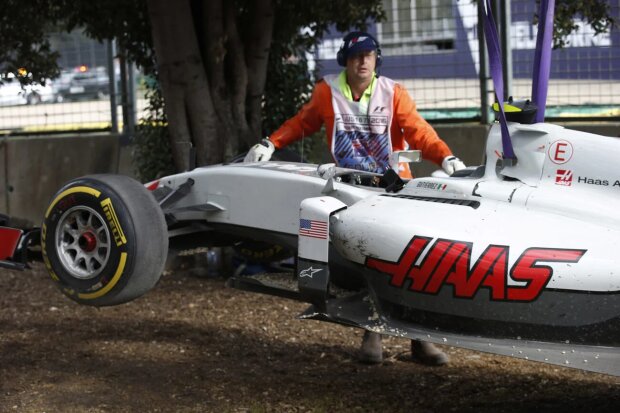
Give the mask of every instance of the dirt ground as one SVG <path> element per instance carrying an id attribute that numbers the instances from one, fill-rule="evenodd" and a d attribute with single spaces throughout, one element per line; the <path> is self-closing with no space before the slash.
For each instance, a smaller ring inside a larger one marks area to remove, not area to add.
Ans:
<path id="1" fill-rule="evenodd" d="M 356 354 L 361 337 L 360 330 L 314 321 L 300 321 L 294 317 L 306 307 L 303 303 L 225 288 L 223 279 L 208 279 L 168 273 L 153 291 L 134 302 L 116 307 L 100 309 L 80 306 L 63 297 L 46 275 L 39 264 L 31 272 L 0 271 L 0 412 L 389 412 L 443 412 L 447 411 L 510 412 L 620 411 L 620 378 L 446 347 L 452 360 L 449 365 L 438 368 L 422 366 L 406 361 L 407 340 L 394 338 L 385 339 L 386 360 L 382 365 L 369 366 L 357 363 Z"/>

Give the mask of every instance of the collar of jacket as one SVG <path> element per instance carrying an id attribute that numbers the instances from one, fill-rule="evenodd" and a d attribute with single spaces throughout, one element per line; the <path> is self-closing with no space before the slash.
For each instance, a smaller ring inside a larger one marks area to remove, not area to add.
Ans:
<path id="1" fill-rule="evenodd" d="M 348 83 L 347 84 L 346 72 L 344 69 L 339 75 L 337 81 L 339 89 L 344 96 L 350 101 L 353 101 L 353 97 L 351 89 Z M 375 73 L 373 73 L 373 77 L 371 82 L 369 86 L 365 90 L 359 102 L 368 105 L 370 101 L 370 98 L 376 87 L 377 82 L 377 78 Z"/>

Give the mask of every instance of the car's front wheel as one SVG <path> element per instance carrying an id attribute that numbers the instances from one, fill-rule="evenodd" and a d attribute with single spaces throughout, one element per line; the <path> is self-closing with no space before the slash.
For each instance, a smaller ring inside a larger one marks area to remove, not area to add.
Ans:
<path id="1" fill-rule="evenodd" d="M 126 176 L 114 175 L 92 175 L 70 181 L 55 195 L 46 212 L 41 237 L 44 261 L 50 275 L 66 296 L 80 303 L 97 306 L 115 305 L 135 299 L 150 290 L 157 282 L 163 270 L 167 254 L 168 240 L 167 226 L 161 209 L 152 195 L 140 183 Z"/>

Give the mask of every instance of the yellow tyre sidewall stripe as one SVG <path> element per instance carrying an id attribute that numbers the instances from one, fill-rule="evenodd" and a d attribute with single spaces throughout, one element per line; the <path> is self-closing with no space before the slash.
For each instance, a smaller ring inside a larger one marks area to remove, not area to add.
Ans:
<path id="1" fill-rule="evenodd" d="M 47 219 L 50 213 L 56 204 L 64 197 L 71 194 L 76 193 L 84 193 L 89 194 L 99 199 L 101 192 L 95 189 L 85 186 L 76 186 L 78 187 L 73 187 L 66 190 L 60 193 L 52 202 L 48 208 L 46 212 L 45 217 Z"/>
<path id="2" fill-rule="evenodd" d="M 120 279 L 125 267 L 127 258 L 127 252 L 121 252 L 118 266 L 116 271 L 110 282 L 101 289 L 91 293 L 82 293 L 78 294 L 78 298 L 88 300 L 95 299 L 103 296 L 109 292 L 118 282 Z"/>

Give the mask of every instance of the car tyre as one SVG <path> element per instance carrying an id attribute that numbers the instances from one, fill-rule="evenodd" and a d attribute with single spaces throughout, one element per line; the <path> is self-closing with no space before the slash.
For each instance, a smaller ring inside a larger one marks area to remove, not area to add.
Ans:
<path id="1" fill-rule="evenodd" d="M 163 212 L 150 192 L 138 182 L 126 176 L 116 175 L 91 175 L 70 181 L 55 194 L 45 214 L 41 235 L 43 257 L 48 272 L 64 294 L 73 300 L 82 304 L 97 306 L 117 305 L 137 298 L 154 287 L 163 271 L 168 249 L 168 234 Z"/>

